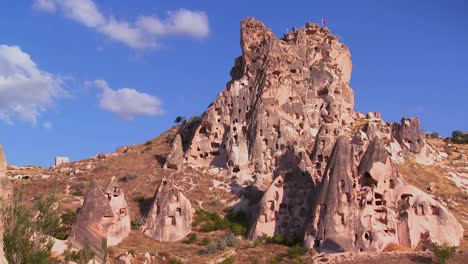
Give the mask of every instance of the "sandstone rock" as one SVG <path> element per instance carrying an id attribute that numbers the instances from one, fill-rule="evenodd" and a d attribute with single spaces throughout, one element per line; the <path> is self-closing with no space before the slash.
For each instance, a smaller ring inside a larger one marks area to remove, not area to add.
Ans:
<path id="1" fill-rule="evenodd" d="M 436 186 L 435 182 L 430 182 L 428 185 L 428 191 L 433 192 L 435 192 L 435 184 Z"/>
<path id="2" fill-rule="evenodd" d="M 0 144 L 0 173 L 5 173 L 7 170 L 7 163 L 3 150 L 2 146 Z"/>
<path id="3" fill-rule="evenodd" d="M 132 254 L 128 252 L 124 253 L 126 254 L 120 256 L 118 259 L 124 263 L 127 264 L 132 264 L 132 262 L 133 258 L 134 258 Z"/>
<path id="4" fill-rule="evenodd" d="M 145 235 L 157 241 L 165 242 L 166 241 L 174 241 L 182 239 L 191 232 L 191 227 L 193 215 L 192 207 L 190 202 L 177 187 L 171 179 L 164 178 L 160 184 L 155 194 L 153 203 L 146 217 L 145 223 L 142 230 Z"/>
<path id="5" fill-rule="evenodd" d="M 115 178 L 112 179 L 105 190 L 101 188 L 95 179 L 92 180 L 89 187 L 79 214 L 77 219 L 73 226 L 68 239 L 75 248 L 82 248 L 86 240 L 99 258 L 103 258 L 103 253 L 101 243 L 106 238 L 109 246 L 116 245 L 125 237 L 130 233 L 130 221 L 128 208 L 125 201 L 124 193 L 116 183 Z"/>
<path id="6" fill-rule="evenodd" d="M 172 144 L 172 148 L 170 153 L 167 158 L 167 160 L 164 166 L 164 168 L 176 169 L 176 170 L 180 169 L 182 164 L 184 160 L 184 155 L 181 137 L 179 134 L 177 134 Z"/>

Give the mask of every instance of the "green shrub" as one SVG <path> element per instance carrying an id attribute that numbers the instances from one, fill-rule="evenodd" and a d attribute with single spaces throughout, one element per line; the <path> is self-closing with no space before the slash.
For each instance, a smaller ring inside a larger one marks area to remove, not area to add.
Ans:
<path id="1" fill-rule="evenodd" d="M 450 246 L 446 243 L 442 244 L 444 245 L 440 245 L 434 244 L 432 250 L 437 258 L 437 263 L 441 264 L 445 264 L 448 260 L 454 256 L 456 252 L 456 247 L 452 246 Z"/>
<path id="2" fill-rule="evenodd" d="M 137 230 L 142 226 L 144 225 L 144 221 L 145 222 L 143 217 L 140 216 L 135 219 L 131 220 L 131 227 L 133 230 Z"/>
<path id="3" fill-rule="evenodd" d="M 127 174 L 120 178 L 119 180 L 123 182 L 130 182 L 128 181 L 133 180 L 137 178 L 137 175 L 129 173 L 130 174 Z"/>
<path id="4" fill-rule="evenodd" d="M 224 239 L 220 241 L 219 241 L 217 246 L 218 250 L 223 250 L 227 248 L 227 244 L 225 240 Z"/>
<path id="5" fill-rule="evenodd" d="M 173 134 L 169 134 L 167 137 L 166 141 L 168 144 L 172 144 L 175 139 L 176 136 Z"/>
<path id="6" fill-rule="evenodd" d="M 101 247 L 104 253 L 103 259 L 103 263 L 105 264 L 107 262 L 108 254 L 109 253 L 108 250 L 107 243 L 107 239 L 104 238 L 101 242 Z"/>
<path id="7" fill-rule="evenodd" d="M 206 246 L 207 245 L 212 241 L 207 237 L 204 237 L 200 243 L 200 245 Z"/>
<path id="8" fill-rule="evenodd" d="M 184 263 L 180 260 L 178 259 L 174 259 L 174 258 L 170 260 L 169 263 L 172 264 L 182 264 Z"/>
<path id="9" fill-rule="evenodd" d="M 31 221 L 32 217 L 31 210 L 27 208 L 23 201 L 24 201 L 22 193 L 14 192 L 12 200 L 7 203 L 2 202 L 0 212 L 1 220 L 3 224 L 3 249 L 8 263 L 18 264 L 23 263 L 35 263 L 42 264 L 49 263 L 49 256 L 54 242 L 48 237 L 43 235 L 43 231 L 50 232 L 54 230 L 56 222 L 45 216 L 53 213 L 48 203 L 54 199 L 49 198 L 44 202 L 36 203 L 36 207 L 41 207 L 39 219 L 35 222 Z"/>
<path id="10" fill-rule="evenodd" d="M 220 264 L 234 264 L 234 258 L 231 256 L 229 257 L 224 260 L 220 262 L 218 263 Z"/>
<path id="11" fill-rule="evenodd" d="M 231 247 L 236 245 L 237 241 L 235 235 L 233 233 L 229 233 L 225 238 L 224 240 L 225 240 L 227 246 Z"/>
<path id="12" fill-rule="evenodd" d="M 185 119 L 185 117 L 183 116 L 177 116 L 174 122 L 175 123 L 179 124 L 180 123 L 184 121 Z"/>
<path id="13" fill-rule="evenodd" d="M 456 130 L 452 132 L 452 136 L 450 140 L 454 143 L 461 144 L 468 144 L 468 135 L 465 135 L 462 131 L 458 130 Z"/>
<path id="14" fill-rule="evenodd" d="M 70 227 L 73 225 L 77 218 L 78 214 L 77 212 L 74 212 L 70 210 L 66 210 L 65 212 L 61 214 L 60 219 L 61 217 L 61 222 L 63 225 L 70 226 Z"/>
<path id="15" fill-rule="evenodd" d="M 435 139 L 440 138 L 440 137 L 439 133 L 434 131 L 435 132 L 432 132 L 429 136 L 430 138 L 434 138 Z"/>
<path id="16" fill-rule="evenodd" d="M 301 256 L 307 253 L 307 249 L 304 247 L 298 244 L 296 244 L 288 249 L 288 254 L 289 254 L 295 257 Z"/>
<path id="17" fill-rule="evenodd" d="M 197 238 L 197 234 L 193 233 L 191 233 L 190 235 L 189 233 L 188 239 L 183 242 L 187 244 L 191 244 L 195 242 L 196 242 Z"/>
<path id="18" fill-rule="evenodd" d="M 217 251 L 218 247 L 217 243 L 213 242 L 211 242 L 207 245 L 206 252 L 205 250 L 206 254 L 211 254 Z"/>
<path id="19" fill-rule="evenodd" d="M 283 261 L 284 257 L 282 254 L 277 254 L 279 255 L 275 255 L 269 262 L 269 264 L 279 264 Z"/>
<path id="20" fill-rule="evenodd" d="M 142 145 L 147 146 L 148 146 L 152 144 L 152 142 L 153 141 L 149 140 L 147 141 Z"/>
<path id="21" fill-rule="evenodd" d="M 84 196 L 83 189 L 79 188 L 75 189 L 71 194 L 71 195 L 76 196 Z"/>

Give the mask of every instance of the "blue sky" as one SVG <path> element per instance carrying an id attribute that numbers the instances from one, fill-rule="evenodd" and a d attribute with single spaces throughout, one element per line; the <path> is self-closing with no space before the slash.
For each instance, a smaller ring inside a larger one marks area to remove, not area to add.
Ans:
<path id="1" fill-rule="evenodd" d="M 118 146 L 141 143 L 167 130 L 177 115 L 191 116 L 202 113 L 229 81 L 229 73 L 235 58 L 240 55 L 239 36 L 240 20 L 250 16 L 258 17 L 280 37 L 291 26 L 301 27 L 306 21 L 319 22 L 322 17 L 326 18 L 328 26 L 351 50 L 353 65 L 351 85 L 355 92 L 355 109 L 363 112 L 380 111 L 386 121 L 399 121 L 402 116 L 420 116 L 423 129 L 448 135 L 455 129 L 468 130 L 467 114 L 468 66 L 468 3 L 462 0 L 442 1 L 220 1 L 143 0 L 125 1 L 102 0 L 43 0 L 31 1 L 2 1 L 0 11 L 0 141 L 10 163 L 21 165 L 31 164 L 49 166 L 57 155 L 70 156 L 73 161 L 112 151 Z"/>

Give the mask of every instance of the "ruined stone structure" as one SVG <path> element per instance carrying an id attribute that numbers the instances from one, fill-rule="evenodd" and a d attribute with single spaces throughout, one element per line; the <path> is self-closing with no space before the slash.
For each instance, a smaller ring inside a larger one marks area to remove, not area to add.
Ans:
<path id="1" fill-rule="evenodd" d="M 56 158 L 55 156 L 55 161 L 54 165 L 57 166 L 62 164 L 69 163 L 69 157 L 63 157 L 57 156 Z"/>
<path id="2" fill-rule="evenodd" d="M 93 250 L 99 257 L 103 257 L 102 242 L 106 238 L 108 246 L 116 245 L 130 233 L 130 217 L 123 190 L 118 185 L 114 176 L 107 187 L 102 189 L 94 178 L 91 182 L 76 222 L 73 226 L 68 239 L 74 247 L 81 248 L 87 240 Z"/>
<path id="3" fill-rule="evenodd" d="M 309 23 L 279 39 L 259 21 L 250 17 L 241 23 L 241 38 L 242 56 L 236 59 L 231 75 L 232 79 L 205 112 L 184 156 L 183 163 L 204 167 L 211 166 L 228 168 L 228 175 L 243 184 L 245 178 L 254 179 L 255 186 L 269 185 L 253 211 L 253 223 L 248 237 L 254 239 L 264 234 L 271 236 L 277 234 L 303 237 L 307 246 L 322 251 L 379 251 L 392 242 L 413 248 L 420 240 L 458 245 L 463 229 L 451 213 L 431 197 L 413 186 L 406 185 L 394 168 L 392 163 L 403 163 L 407 157 L 426 164 L 433 162 L 433 151 L 423 138 L 417 118 L 403 118 L 400 124 L 391 124 L 382 120 L 379 112 L 364 114 L 353 111 L 354 94 L 349 85 L 352 65 L 348 48 L 325 28 Z M 180 168 L 181 147 L 176 139 L 166 167 Z"/>
<path id="4" fill-rule="evenodd" d="M 165 242 L 166 241 L 174 241 L 182 239 L 191 232 L 191 227 L 193 215 L 192 207 L 189 201 L 175 184 L 172 180 L 164 178 L 160 184 L 155 194 L 153 203 L 146 217 L 145 223 L 142 230 L 145 235 L 157 241 Z"/>

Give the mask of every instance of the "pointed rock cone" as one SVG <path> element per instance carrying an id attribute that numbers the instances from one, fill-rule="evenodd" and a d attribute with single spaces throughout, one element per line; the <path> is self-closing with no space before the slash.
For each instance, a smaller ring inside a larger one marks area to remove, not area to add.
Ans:
<path id="1" fill-rule="evenodd" d="M 89 243 L 92 250 L 96 253 L 99 258 L 102 258 L 104 254 L 102 247 L 103 240 L 107 240 L 109 246 L 118 244 L 124 237 L 128 236 L 130 229 L 130 224 L 129 213 L 122 190 L 115 184 L 115 178 L 113 178 L 105 190 L 101 188 L 96 180 L 92 179 L 77 219 L 73 226 L 68 239 L 74 247 L 82 248 L 85 243 Z"/>
<path id="2" fill-rule="evenodd" d="M 191 232 L 193 213 L 190 201 L 186 198 L 172 180 L 164 178 L 160 184 L 155 194 L 153 203 L 147 215 L 145 223 L 142 230 L 145 235 L 157 241 L 165 242 L 168 241 L 176 241 L 182 239 Z"/>

